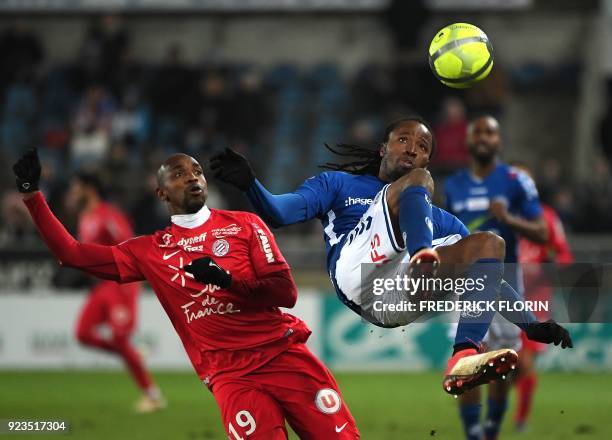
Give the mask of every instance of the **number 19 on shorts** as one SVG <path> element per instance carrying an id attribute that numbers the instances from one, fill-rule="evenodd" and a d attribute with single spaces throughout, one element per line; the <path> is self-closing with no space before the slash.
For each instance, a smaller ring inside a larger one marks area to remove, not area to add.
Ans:
<path id="1" fill-rule="evenodd" d="M 235 414 L 235 421 L 237 426 L 245 429 L 244 435 L 248 436 L 253 433 L 256 429 L 256 424 L 255 420 L 249 411 L 245 410 L 241 410 Z M 231 421 L 228 426 L 228 430 L 230 434 L 229 438 L 235 440 L 244 440 L 236 430 L 236 429 Z"/>

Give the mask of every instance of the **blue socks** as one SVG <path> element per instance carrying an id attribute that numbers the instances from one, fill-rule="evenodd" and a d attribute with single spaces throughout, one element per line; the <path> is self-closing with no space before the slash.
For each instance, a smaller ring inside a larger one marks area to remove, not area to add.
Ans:
<path id="1" fill-rule="evenodd" d="M 428 248 L 432 246 L 433 234 L 432 207 L 429 195 L 425 187 L 419 186 L 413 186 L 407 188 L 401 192 L 399 206 L 399 226 L 402 233 L 407 251 L 411 255 L 422 248 Z"/>
<path id="2" fill-rule="evenodd" d="M 484 425 L 484 431 L 480 422 L 481 404 L 459 404 L 459 411 L 463 426 L 466 440 L 482 440 L 484 435 L 484 439 L 489 440 L 496 439 L 500 430 L 504 415 L 507 409 L 507 399 L 499 401 L 488 398 L 488 407 L 487 416 Z"/>
<path id="3" fill-rule="evenodd" d="M 506 319 L 524 330 L 526 329 L 528 324 L 533 323 L 538 321 L 533 312 L 525 310 L 523 311 L 507 310 L 505 309 L 500 311 L 500 314 Z M 500 290 L 500 300 L 508 301 L 510 304 L 518 301 L 523 301 L 523 299 L 519 293 L 508 283 L 504 280 L 502 280 Z"/>
<path id="4" fill-rule="evenodd" d="M 481 259 L 472 265 L 468 274 L 467 278 L 475 281 L 480 280 L 484 288 L 481 290 L 474 290 L 465 294 L 460 300 L 472 302 L 476 306 L 477 301 L 497 301 L 498 299 L 504 269 L 503 262 L 497 259 Z M 484 310 L 475 312 L 461 312 L 458 324 L 455 340 L 455 346 L 465 347 L 467 345 L 479 346 L 485 335 L 495 314 L 495 310 Z"/>
<path id="5" fill-rule="evenodd" d="M 507 400 L 499 401 L 488 398 L 488 410 L 487 417 L 484 424 L 485 439 L 496 439 L 501 427 L 502 421 L 507 408 Z"/>
<path id="6" fill-rule="evenodd" d="M 459 407 L 460 416 L 463 424 L 465 436 L 466 440 L 482 440 L 483 431 L 480 422 L 480 418 L 481 404 L 460 404 Z"/>

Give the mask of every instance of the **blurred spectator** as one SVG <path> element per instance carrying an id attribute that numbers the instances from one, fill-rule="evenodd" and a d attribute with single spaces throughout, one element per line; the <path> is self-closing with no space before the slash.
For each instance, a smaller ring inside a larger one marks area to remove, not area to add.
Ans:
<path id="1" fill-rule="evenodd" d="M 419 61 L 415 63 L 411 63 L 406 59 L 400 58 L 395 59 L 396 63 L 393 69 L 393 74 L 394 88 L 392 97 L 395 102 L 414 109 L 418 109 L 418 113 L 427 120 L 432 120 L 435 116 L 439 109 L 438 104 L 449 92 L 447 87 L 440 84 L 440 83 L 432 73 L 430 67 Z"/>
<path id="2" fill-rule="evenodd" d="M 235 96 L 231 99 L 232 113 L 231 121 L 233 125 L 227 130 L 231 133 L 230 142 L 244 142 L 250 145 L 258 144 L 262 138 L 271 121 L 271 115 L 268 103 L 265 95 L 262 89 L 262 81 L 261 74 L 257 71 L 253 70 L 249 70 L 241 75 L 238 84 L 237 90 Z M 227 117 L 222 114 L 218 117 Z"/>
<path id="3" fill-rule="evenodd" d="M 95 83 L 100 83 L 108 87 L 112 86 L 115 72 L 129 44 L 130 38 L 126 29 L 124 28 L 120 16 L 109 14 L 96 19 L 89 28 L 84 42 L 81 48 L 80 59 L 82 80 L 85 87 Z"/>
<path id="4" fill-rule="evenodd" d="M 151 104 L 153 113 L 154 141 L 165 147 L 177 148 L 182 144 L 183 138 L 182 134 L 184 129 L 183 122 L 189 114 L 185 104 L 193 94 L 192 77 L 191 73 L 182 60 L 182 50 L 180 45 L 172 44 L 166 51 L 162 64 L 155 72 L 148 88 L 148 94 Z"/>
<path id="5" fill-rule="evenodd" d="M 114 100 L 104 87 L 100 85 L 94 85 L 86 90 L 84 97 L 79 105 L 75 114 L 74 123 L 77 129 L 81 128 L 86 125 L 91 121 L 97 127 L 106 131 L 110 130 L 112 118 L 116 107 Z"/>
<path id="6" fill-rule="evenodd" d="M 122 51 L 118 60 L 118 64 L 110 71 L 110 90 L 118 99 L 122 99 L 125 94 L 135 88 L 141 94 L 145 92 L 143 85 L 143 79 L 147 73 L 142 63 L 136 57 L 131 47 L 127 46 Z"/>
<path id="7" fill-rule="evenodd" d="M 88 89 L 75 114 L 73 122 L 73 131 L 72 140 L 70 148 L 71 159 L 73 168 L 79 168 L 83 166 L 87 163 L 92 163 L 101 160 L 108 151 L 110 138 L 110 131 L 112 118 L 115 108 L 115 104 L 113 100 L 104 88 L 100 86 L 93 86 Z"/>
<path id="8" fill-rule="evenodd" d="M 146 112 L 141 104 L 138 90 L 134 87 L 127 89 L 121 100 L 121 105 L 117 111 L 113 114 L 111 122 L 111 138 L 114 140 L 124 140 L 128 138 L 133 140 L 132 143 L 141 142 L 145 141 L 146 137 Z"/>
<path id="9" fill-rule="evenodd" d="M 13 22 L 11 26 L 0 35 L 0 91 L 4 91 L 9 84 L 18 78 L 34 78 L 36 74 L 37 69 L 44 57 L 44 53 L 43 48 L 38 37 L 29 30 L 23 20 L 18 19 Z"/>
<path id="10" fill-rule="evenodd" d="M 394 88 L 394 83 L 392 75 L 388 67 L 374 64 L 367 64 L 360 69 L 353 82 L 351 90 L 351 94 L 354 98 L 354 100 L 351 111 L 353 117 L 360 117 L 365 114 L 372 113 L 378 115 L 380 111 L 384 109 L 393 98 Z"/>
<path id="11" fill-rule="evenodd" d="M 248 124 L 248 121 L 238 123 L 233 115 L 234 111 L 239 112 L 231 94 L 226 77 L 221 71 L 211 70 L 201 75 L 189 109 L 190 116 L 189 121 L 192 128 L 199 133 L 201 144 L 200 148 L 209 149 L 221 147 L 229 141 L 229 134 L 233 132 L 237 133 L 239 124 Z"/>
<path id="12" fill-rule="evenodd" d="M 608 79 L 606 83 L 607 94 L 606 95 L 606 110 L 600 122 L 599 129 L 599 139 L 602 151 L 609 164 L 612 164 L 612 79 Z"/>
<path id="13" fill-rule="evenodd" d="M 11 190 L 3 194 L 1 198 L 1 221 L 2 229 L 0 235 L 0 243 L 4 244 L 13 243 L 21 243 L 27 246 L 28 244 L 37 243 L 38 237 L 36 229 L 22 200 L 22 195 L 15 190 Z"/>
<path id="14" fill-rule="evenodd" d="M 466 91 L 466 98 L 468 107 L 471 113 L 475 113 L 490 114 L 499 119 L 502 115 L 505 107 L 511 94 L 510 84 L 506 73 L 503 67 L 496 64 L 487 78 L 479 83 L 477 87 L 472 87 Z"/>
<path id="15" fill-rule="evenodd" d="M 602 158 L 593 162 L 593 173 L 590 180 L 576 186 L 575 209 L 576 214 L 574 223 L 576 231 L 593 233 L 609 231 L 612 223 L 612 177 L 610 173 L 610 166 L 606 160 Z"/>
<path id="16" fill-rule="evenodd" d="M 41 146 L 56 155 L 64 157 L 67 155 L 67 150 L 69 145 L 70 131 L 70 120 L 74 112 L 74 108 L 78 98 L 73 89 L 70 78 L 70 69 L 63 66 L 51 68 L 49 73 L 46 77 L 42 79 L 40 87 L 41 93 L 39 124 Z"/>
<path id="17" fill-rule="evenodd" d="M 418 48 L 419 39 L 422 27 L 428 20 L 430 13 L 425 0 L 392 0 L 384 15 L 385 20 L 393 36 L 396 49 L 400 51 L 414 49 Z"/>
<path id="18" fill-rule="evenodd" d="M 361 118 L 356 120 L 355 120 L 349 129 L 348 139 L 348 143 L 364 147 L 377 148 L 381 140 L 376 137 L 380 129 L 378 122 L 375 118 Z"/>
<path id="19" fill-rule="evenodd" d="M 561 162 L 556 157 L 548 157 L 542 161 L 537 170 L 536 179 L 541 201 L 548 204 L 554 205 L 553 199 L 555 194 L 561 186 L 563 181 L 562 168 Z"/>
<path id="20" fill-rule="evenodd" d="M 469 155 L 465 141 L 468 124 L 465 107 L 463 103 L 459 98 L 453 97 L 449 97 L 442 102 L 441 117 L 434 126 L 433 129 L 437 142 L 437 151 L 432 164 L 439 173 L 447 174 L 459 168 L 467 167 L 469 160 Z"/>
<path id="21" fill-rule="evenodd" d="M 574 213 L 576 208 L 575 199 L 571 188 L 566 185 L 559 187 L 556 193 L 552 195 L 552 199 L 551 201 L 552 205 L 564 224 L 573 227 L 574 217 Z"/>
<path id="22" fill-rule="evenodd" d="M 1 141 L 2 146 L 10 152 L 12 157 L 16 157 L 17 154 L 22 151 L 33 143 L 35 139 L 35 132 L 32 130 L 38 110 L 38 101 L 36 96 L 34 87 L 28 79 L 19 77 L 17 81 L 10 86 L 6 92 L 3 108 L 3 119 L 0 127 L 2 136 Z"/>
<path id="23" fill-rule="evenodd" d="M 137 200 L 137 191 L 133 190 L 140 187 L 143 176 L 141 168 L 134 165 L 130 157 L 130 154 L 124 140 L 118 139 L 112 143 L 104 160 L 101 164 L 99 174 L 105 189 L 105 198 L 124 209 L 128 209 Z"/>

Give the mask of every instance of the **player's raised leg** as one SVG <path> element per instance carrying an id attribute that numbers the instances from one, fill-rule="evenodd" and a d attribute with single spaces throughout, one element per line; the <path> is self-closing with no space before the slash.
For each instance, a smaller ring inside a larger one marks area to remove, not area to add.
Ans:
<path id="1" fill-rule="evenodd" d="M 427 267 L 436 267 L 438 257 L 440 262 L 468 267 L 468 278 L 484 280 L 485 288 L 478 294 L 478 298 L 470 297 L 465 300 L 497 301 L 503 274 L 503 263 L 505 255 L 505 243 L 499 236 L 489 233 L 476 234 L 466 237 L 452 245 L 440 247 L 437 254 L 431 249 L 433 234 L 432 210 L 428 190 L 433 187 L 433 181 L 428 171 L 423 169 L 414 169 L 411 173 L 401 177 L 391 184 L 387 192 L 387 201 L 396 239 L 399 243 L 405 243 L 408 251 L 412 257 L 410 266 L 421 265 L 423 261 L 427 263 Z M 450 360 L 444 381 L 444 389 L 451 394 L 459 394 L 465 390 L 505 375 L 516 362 L 516 353 L 512 350 L 503 350 L 488 354 L 478 354 L 477 350 L 486 333 L 495 312 L 487 311 L 480 314 L 462 314 L 458 326 L 453 355 Z M 415 259 L 422 253 L 428 256 L 424 259 Z"/>
<path id="2" fill-rule="evenodd" d="M 283 410 L 278 402 L 268 393 L 262 389 L 259 381 L 246 378 L 235 378 L 235 379 L 219 381 L 215 383 L 212 391 L 220 409 L 224 428 L 230 440 L 258 439 L 263 440 L 286 440 L 288 436 L 285 424 Z"/>
<path id="3" fill-rule="evenodd" d="M 493 310 L 484 310 L 478 313 L 461 312 L 455 338 L 453 355 L 449 361 L 443 384 L 445 391 L 456 395 L 474 387 L 498 378 L 504 378 L 508 371 L 514 368 L 517 361 L 516 351 L 509 349 L 501 349 L 486 353 L 478 354 L 478 349 L 486 333 L 495 314 Z M 462 272 L 464 266 L 468 265 L 467 274 L 468 279 L 481 279 L 485 287 L 480 291 L 465 296 L 465 301 L 494 301 L 498 299 L 503 273 L 503 261 L 505 254 L 505 242 L 494 233 L 483 232 L 470 235 L 454 244 L 437 248 L 441 259 L 447 270 L 456 270 Z"/>

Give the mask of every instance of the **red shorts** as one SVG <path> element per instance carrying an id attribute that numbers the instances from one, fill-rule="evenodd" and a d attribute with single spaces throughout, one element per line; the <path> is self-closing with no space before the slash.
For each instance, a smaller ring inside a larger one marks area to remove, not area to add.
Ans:
<path id="1" fill-rule="evenodd" d="M 262 367 L 242 377 L 224 379 L 220 377 L 215 381 L 212 391 L 221 411 L 224 427 L 230 440 L 253 439 L 278 440 L 287 438 L 285 419 L 301 439 L 359 439 L 360 435 L 350 411 L 343 401 L 337 383 L 330 372 L 308 349 L 304 344 L 295 344 Z"/>
<path id="2" fill-rule="evenodd" d="M 80 329 L 91 328 L 103 324 L 109 324 L 115 337 L 128 337 L 133 331 L 136 325 L 137 311 L 137 302 L 140 285 L 139 283 L 121 284 L 111 281 L 102 281 L 93 288 L 86 301 L 82 309 L 77 326 L 77 333 Z"/>
<path id="3" fill-rule="evenodd" d="M 522 345 L 521 350 L 527 350 L 531 351 L 535 353 L 541 353 L 547 349 L 547 344 L 542 343 L 530 340 L 526 336 L 525 332 L 521 332 L 521 337 Z"/>

